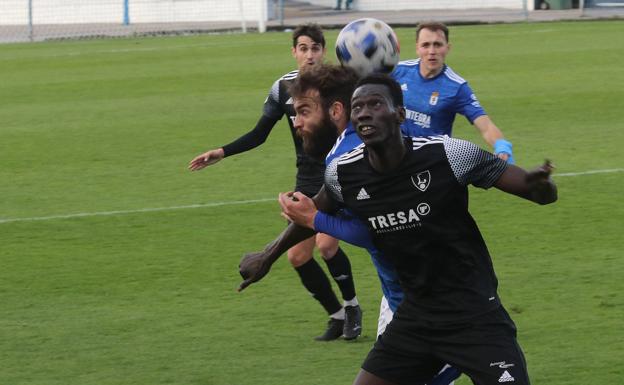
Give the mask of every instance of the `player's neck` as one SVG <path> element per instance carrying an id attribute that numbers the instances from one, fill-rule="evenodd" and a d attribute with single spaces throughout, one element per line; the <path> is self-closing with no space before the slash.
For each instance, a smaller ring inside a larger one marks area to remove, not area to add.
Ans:
<path id="1" fill-rule="evenodd" d="M 401 135 L 397 137 L 393 137 L 389 140 L 379 145 L 375 145 L 367 146 L 369 164 L 378 172 L 383 173 L 392 171 L 397 168 L 403 159 L 407 151 Z"/>
<path id="2" fill-rule="evenodd" d="M 429 69 L 431 70 L 425 69 L 422 65 L 420 68 L 420 73 L 422 77 L 426 79 L 430 79 L 435 77 L 439 75 L 442 71 L 444 67 L 442 67 L 434 69 Z"/>
<path id="3" fill-rule="evenodd" d="M 346 120 L 339 121 L 337 125 L 336 123 L 337 134 L 340 135 L 343 133 L 348 125 L 349 122 Z"/>

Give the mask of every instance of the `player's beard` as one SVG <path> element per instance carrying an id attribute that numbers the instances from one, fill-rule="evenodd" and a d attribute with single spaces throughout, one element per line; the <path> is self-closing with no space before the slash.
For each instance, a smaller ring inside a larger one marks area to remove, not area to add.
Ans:
<path id="1" fill-rule="evenodd" d="M 299 132 L 299 136 L 302 137 L 304 153 L 318 160 L 324 160 L 327 155 L 335 143 L 338 136 L 337 127 L 330 119 L 328 115 L 326 114 L 321 122 L 313 127 L 312 130 L 305 133 Z"/>

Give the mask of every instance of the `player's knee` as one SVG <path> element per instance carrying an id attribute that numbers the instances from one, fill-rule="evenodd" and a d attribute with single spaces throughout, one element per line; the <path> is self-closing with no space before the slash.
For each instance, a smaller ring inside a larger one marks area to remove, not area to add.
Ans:
<path id="1" fill-rule="evenodd" d="M 308 250 L 289 250 L 288 253 L 288 259 L 292 266 L 294 267 L 298 267 L 304 264 L 309 261 L 313 257 L 312 253 L 307 251 Z"/>
<path id="2" fill-rule="evenodd" d="M 326 237 L 317 237 L 317 247 L 321 255 L 325 260 L 330 259 L 334 257 L 338 250 L 339 245 L 337 239 L 324 236 Z"/>

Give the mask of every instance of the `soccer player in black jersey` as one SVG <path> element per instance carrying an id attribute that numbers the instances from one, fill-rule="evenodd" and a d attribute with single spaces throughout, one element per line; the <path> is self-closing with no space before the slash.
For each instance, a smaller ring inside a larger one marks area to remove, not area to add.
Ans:
<path id="1" fill-rule="evenodd" d="M 316 208 L 330 211 L 337 207 L 347 207 L 367 225 L 374 244 L 394 263 L 406 295 L 392 320 L 367 357 L 355 381 L 354 385 L 403 385 L 426 384 L 444 363 L 449 363 L 470 377 L 475 384 L 490 385 L 504 383 L 529 384 L 525 360 L 516 340 L 516 328 L 500 301 L 497 292 L 497 281 L 489 253 L 477 226 L 468 211 L 468 183 L 483 188 L 494 187 L 540 204 L 553 203 L 557 198 L 557 189 L 550 177 L 552 167 L 548 161 L 531 172 L 509 164 L 469 142 L 444 136 L 423 138 L 403 137 L 398 128 L 404 117 L 400 85 L 385 75 L 372 75 L 361 80 L 353 95 L 351 119 L 363 145 L 333 161 L 326 171 L 325 188 L 312 200 L 299 193 L 281 194 L 280 200 L 285 216 L 302 225 L 309 226 L 308 213 Z M 289 243 L 297 240 L 297 225 L 293 224 L 262 254 L 255 254 L 241 261 L 241 275 L 252 282 L 262 278 L 270 265 Z"/>
<path id="2" fill-rule="evenodd" d="M 264 143 L 272 129 L 281 118 L 286 115 L 290 128 L 295 148 L 297 169 L 295 190 L 309 196 L 316 195 L 323 183 L 323 176 L 325 168 L 324 158 L 326 154 L 307 154 L 303 151 L 301 138 L 297 135 L 292 123 L 295 115 L 288 88 L 301 71 L 322 61 L 326 52 L 324 34 L 317 24 L 305 24 L 297 27 L 293 32 L 292 54 L 298 65 L 298 70 L 289 72 L 275 81 L 265 102 L 262 115 L 254 129 L 232 142 L 220 148 L 208 151 L 195 157 L 189 164 L 189 170 L 196 171 L 215 163 L 226 157 L 250 150 Z M 330 316 L 325 333 L 315 338 L 324 341 L 336 339 L 344 335 L 344 339 L 353 339 L 361 335 L 361 311 L 357 300 L 350 262 L 340 247 L 336 239 L 324 234 L 319 234 L 297 244 L 288 250 L 288 259 L 299 275 L 304 286 L 320 303 Z M 342 294 L 343 304 L 337 298 L 325 273 L 313 257 L 315 243 L 318 248 Z"/>

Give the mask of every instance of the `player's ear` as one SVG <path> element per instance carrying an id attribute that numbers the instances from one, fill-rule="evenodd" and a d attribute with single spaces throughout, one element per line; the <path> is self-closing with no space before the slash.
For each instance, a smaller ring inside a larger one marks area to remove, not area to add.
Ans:
<path id="1" fill-rule="evenodd" d="M 344 106 L 341 102 L 337 101 L 336 101 L 334 102 L 333 102 L 329 109 L 329 115 L 333 122 L 336 122 L 343 118 L 346 112 Z"/>
<path id="2" fill-rule="evenodd" d="M 296 47 L 291 47 L 291 53 L 294 58 L 296 58 Z"/>

